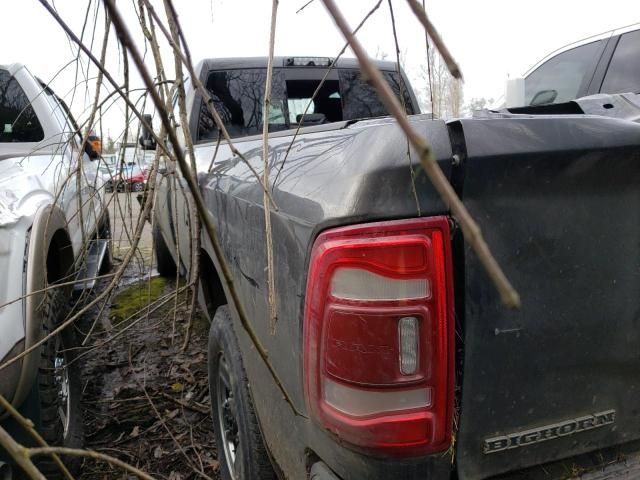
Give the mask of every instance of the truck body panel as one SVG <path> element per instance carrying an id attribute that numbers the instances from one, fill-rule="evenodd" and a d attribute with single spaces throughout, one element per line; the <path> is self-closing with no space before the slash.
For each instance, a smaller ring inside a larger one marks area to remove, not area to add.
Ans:
<path id="1" fill-rule="evenodd" d="M 464 202 L 476 218 L 499 261 L 521 295 L 523 306 L 518 312 L 504 309 L 474 254 L 464 249 L 464 361 L 460 428 L 457 445 L 458 465 L 462 478 L 476 478 L 580 454 L 589 450 L 627 443 L 640 438 L 640 368 L 637 294 L 640 283 L 640 233 L 636 206 L 640 200 L 640 154 L 637 147 L 640 125 L 596 117 L 557 116 L 553 117 L 459 122 L 466 144 L 465 161 Z M 582 418 L 599 413 L 597 421 Z"/>

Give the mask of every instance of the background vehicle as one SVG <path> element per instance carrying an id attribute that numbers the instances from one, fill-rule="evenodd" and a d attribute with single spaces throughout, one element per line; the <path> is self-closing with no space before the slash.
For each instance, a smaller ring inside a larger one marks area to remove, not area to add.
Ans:
<path id="1" fill-rule="evenodd" d="M 153 163 L 154 157 L 154 153 L 144 150 L 134 143 L 128 143 L 121 146 L 122 151 L 117 154 L 118 158 L 123 157 L 125 165 L 138 165 L 144 172 L 148 171 L 149 166 Z"/>
<path id="2" fill-rule="evenodd" d="M 0 286 L 0 366 L 36 343 L 65 320 L 72 287 L 45 288 L 61 282 L 68 283 L 77 278 L 76 289 L 91 288 L 95 281 L 82 279 L 95 277 L 101 267 L 108 268 L 109 260 L 110 226 L 108 212 L 104 209 L 100 179 L 93 158 L 98 156 L 89 146 L 86 152 L 80 150 L 84 142 L 76 132 L 80 131 L 64 102 L 44 84 L 31 75 L 23 65 L 0 66 L 0 234 L 0 269 L 4 274 Z M 32 353 L 2 369 L 0 376 L 0 393 L 31 419 L 48 443 L 76 447 L 82 444 L 82 412 L 79 405 L 81 390 L 78 362 L 68 364 L 74 356 L 74 331 L 68 327 L 63 333 L 52 338 Z M 16 438 L 31 446 L 34 440 L 1 411 L 2 426 Z M 48 478 L 56 478 L 59 473 L 53 465 L 46 463 L 41 466 Z M 64 180 L 81 167 L 81 184 Z"/>
<path id="3" fill-rule="evenodd" d="M 146 178 L 146 172 L 141 169 L 138 165 L 130 164 L 114 171 L 111 167 L 104 167 L 104 175 L 108 176 L 105 183 L 105 190 L 108 192 L 112 192 L 115 190 L 119 192 L 127 191 L 142 192 L 145 188 L 147 179 Z"/>
<path id="4" fill-rule="evenodd" d="M 201 304 L 212 319 L 209 341 L 209 382 L 222 478 L 407 479 L 561 478 L 603 467 L 620 470 L 618 478 L 632 479 L 640 476 L 640 371 L 638 310 L 640 222 L 633 220 L 640 195 L 640 125 L 627 121 L 620 94 L 606 97 L 608 117 L 530 109 L 530 114 L 486 113 L 484 117 L 447 122 L 415 114 L 409 121 L 428 138 L 439 165 L 478 223 L 497 259 L 522 296 L 522 310 L 506 311 L 474 254 L 466 246 L 456 222 L 420 169 L 411 170 L 405 135 L 385 113 L 373 89 L 361 79 L 356 62 L 340 60 L 313 105 L 314 122 L 292 137 L 302 103 L 308 102 L 326 71 L 327 59 L 276 58 L 269 139 L 270 187 L 278 210 L 272 209 L 277 317 L 274 334 L 268 311 L 263 189 L 246 164 L 233 155 L 224 141 L 217 145 L 217 132 L 199 94 L 188 91 L 189 126 L 195 148 L 199 185 L 218 232 L 224 258 L 249 321 L 289 397 L 288 403 L 242 326 L 206 234 L 200 252 Z M 222 59 L 201 62 L 196 70 L 240 150 L 255 170 L 262 172 L 261 108 L 267 59 Z M 189 272 L 189 202 L 168 173 L 157 186 L 154 237 L 160 273 Z M 391 63 L 377 63 L 411 113 L 418 112 L 412 92 Z"/>
<path id="5" fill-rule="evenodd" d="M 640 25 L 636 24 L 589 38 L 564 47 L 552 53 L 527 72 L 524 79 L 515 79 L 508 84 L 506 99 L 508 107 L 532 106 L 567 102 L 577 98 L 600 93 L 640 93 Z"/>

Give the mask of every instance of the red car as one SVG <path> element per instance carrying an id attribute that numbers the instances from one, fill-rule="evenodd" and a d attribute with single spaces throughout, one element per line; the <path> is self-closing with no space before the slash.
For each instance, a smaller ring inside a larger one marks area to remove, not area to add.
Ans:
<path id="1" fill-rule="evenodd" d="M 143 170 L 137 165 L 128 165 L 123 168 L 121 172 L 116 173 L 113 177 L 113 182 L 111 182 L 116 185 L 117 192 L 127 191 L 141 192 L 145 189 L 147 178 L 147 172 Z M 110 191 L 113 191 L 113 187 L 111 187 Z"/>

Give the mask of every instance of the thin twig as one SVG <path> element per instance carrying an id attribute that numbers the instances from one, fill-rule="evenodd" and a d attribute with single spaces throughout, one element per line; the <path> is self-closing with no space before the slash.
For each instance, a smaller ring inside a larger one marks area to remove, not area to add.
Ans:
<path id="1" fill-rule="evenodd" d="M 309 0 L 295 12 L 297 14 L 301 12 L 308 6 L 314 2 L 316 0 Z"/>
<path id="2" fill-rule="evenodd" d="M 144 384 L 142 383 L 136 378 L 136 382 L 144 394 L 157 419 L 168 434 L 184 458 L 187 464 L 194 472 L 208 480 L 214 480 L 202 471 L 199 471 L 192 463 L 188 455 L 171 430 L 167 425 L 165 420 L 158 410 L 148 393 Z M 131 358 L 129 354 L 129 364 L 131 369 L 133 370 L 133 366 Z"/>
<path id="3" fill-rule="evenodd" d="M 416 16 L 423 25 L 427 33 L 432 40 L 435 46 L 442 57 L 449 71 L 453 77 L 459 80 L 463 80 L 462 72 L 434 26 L 429 19 L 426 12 L 418 2 L 417 0 L 407 0 L 411 8 Z"/>
<path id="4" fill-rule="evenodd" d="M 184 196 L 188 205 L 189 224 L 191 243 L 191 255 L 189 273 L 190 281 L 193 285 L 192 290 L 191 308 L 188 313 L 189 318 L 185 330 L 185 334 L 182 351 L 186 351 L 191 337 L 191 331 L 196 302 L 198 294 L 200 266 L 201 232 L 201 225 L 193 199 L 189 192 L 185 192 Z M 174 49 L 174 65 L 176 73 L 176 88 L 180 120 L 183 135 L 190 161 L 190 174 L 197 183 L 197 167 L 193 143 L 190 130 L 188 126 L 188 118 L 182 61 Z M 169 26 L 174 43 L 179 43 L 179 33 L 177 23 L 177 15 L 170 2 L 164 1 L 165 9 Z"/>
<path id="5" fill-rule="evenodd" d="M 164 392 L 158 392 L 160 396 L 164 397 L 164 398 L 173 402 L 180 406 L 191 410 L 195 412 L 207 415 L 211 414 L 210 410 L 197 404 L 193 404 L 183 400 L 175 398 L 168 394 Z"/>
<path id="6" fill-rule="evenodd" d="M 406 112 L 405 96 L 406 90 L 402 73 L 400 54 L 400 50 L 396 27 L 395 18 L 392 2 L 392 0 L 388 0 L 393 36 L 395 45 L 396 59 L 396 68 L 399 79 L 399 88 L 400 98 L 402 106 L 402 110 Z M 406 151 L 409 167 L 411 189 L 416 205 L 417 215 L 421 217 L 421 209 L 415 183 L 415 172 L 413 166 L 413 160 L 411 154 L 411 145 L 407 137 L 406 140 Z"/>
<path id="7" fill-rule="evenodd" d="M 479 228 L 459 198 L 434 158 L 433 152 L 424 137 L 414 129 L 394 94 L 380 72 L 369 59 L 364 49 L 360 43 L 353 35 L 344 17 L 333 0 L 322 0 L 327 9 L 344 36 L 349 42 L 358 59 L 361 68 L 366 76 L 376 89 L 380 98 L 387 110 L 396 120 L 419 154 L 422 165 L 431 182 L 438 192 L 442 200 L 451 210 L 453 214 L 459 221 L 465 240 L 475 252 L 486 271 L 489 277 L 497 288 L 504 304 L 512 308 L 520 308 L 520 297 L 507 278 L 486 244 Z"/>
<path id="8" fill-rule="evenodd" d="M 263 200 L 266 240 L 267 266 L 267 282 L 270 332 L 274 336 L 276 332 L 277 312 L 275 284 L 274 262 L 273 253 L 273 237 L 271 223 L 271 215 L 267 192 L 269 188 L 269 114 L 271 98 L 274 50 L 278 0 L 272 0 L 271 20 L 269 42 L 268 57 L 262 119 L 263 121 L 262 143 L 263 165 L 263 183 L 266 187 Z"/>
<path id="9" fill-rule="evenodd" d="M 433 83 L 432 78 L 430 50 L 429 36 L 425 29 L 425 41 L 426 49 L 427 65 L 427 69 L 429 89 L 430 102 L 431 114 L 431 119 L 434 120 L 433 92 Z M 425 0 L 422 0 L 422 7 L 426 12 L 425 5 Z"/>
<path id="10" fill-rule="evenodd" d="M 24 428 L 25 428 L 36 442 L 36 443 L 42 447 L 47 447 L 48 445 L 34 427 L 33 422 L 29 419 L 26 418 L 19 413 L 4 396 L 0 395 L 0 406 L 9 413 L 10 416 Z M 56 464 L 67 480 L 74 480 L 73 477 L 59 457 L 59 456 L 53 453 L 52 458 L 55 464 Z"/>
<path id="11" fill-rule="evenodd" d="M 179 55 L 180 59 L 188 69 L 191 81 L 202 97 L 205 104 L 217 127 L 222 134 L 233 155 L 238 156 L 247 166 L 262 187 L 263 191 L 265 191 L 274 209 L 277 211 L 278 209 L 269 191 L 263 183 L 261 177 L 247 159 L 235 146 L 219 114 L 214 106 L 214 102 L 209 92 L 202 83 L 196 73 L 193 64 L 190 59 L 183 54 L 180 49 L 175 43 L 158 16 L 153 7 L 148 0 L 144 0 L 149 12 L 156 20 L 159 27 L 165 36 L 168 42 L 173 49 L 175 54 Z M 180 34 L 181 28 L 176 16 L 175 21 Z"/>
<path id="12" fill-rule="evenodd" d="M 32 480 L 46 480 L 46 479 L 33 463 L 29 457 L 26 449 L 18 443 L 0 426 L 0 444 L 4 449 L 16 462 Z"/>
<path id="13" fill-rule="evenodd" d="M 56 454 L 94 459 L 95 460 L 99 460 L 120 468 L 144 480 L 155 480 L 155 478 L 150 475 L 127 463 L 114 457 L 98 452 L 91 450 L 76 449 L 61 447 L 43 447 L 39 448 L 31 448 L 25 450 L 28 456 L 31 457 L 43 455 L 49 455 Z"/>
<path id="14" fill-rule="evenodd" d="M 275 187 L 293 145 L 304 123 L 304 117 L 307 113 L 328 77 L 335 67 L 338 61 L 350 45 L 347 41 L 328 67 L 324 75 L 306 105 L 296 129 L 290 141 L 273 183 Z M 353 35 L 356 35 L 358 31 L 362 28 L 375 11 L 380 7 L 382 0 L 378 0 L 353 31 Z"/>
<path id="15" fill-rule="evenodd" d="M 111 282 L 104 291 L 80 310 L 63 322 L 49 333 L 17 355 L 7 360 L 0 365 L 0 371 L 29 354 L 69 326 L 84 313 L 108 296 L 117 285 L 124 274 L 126 267 L 135 253 L 148 215 L 152 205 L 153 196 L 150 194 L 141 210 L 131 248 L 125 256 L 122 264 L 113 277 Z M 45 0 L 40 1 L 67 33 L 91 59 L 94 63 L 115 88 L 119 88 L 116 82 L 100 63 L 73 33 L 68 26 Z M 150 170 L 148 187 L 150 191 L 154 191 L 158 157 Z M 125 94 L 120 90 L 122 97 L 131 107 L 134 114 L 144 121 L 142 116 Z M 163 146 L 167 155 L 172 155 L 164 146 L 164 142 L 160 138 L 158 144 Z M 152 128 L 144 122 L 148 129 Z"/>
<path id="16" fill-rule="evenodd" d="M 121 41 L 129 51 L 145 84 L 150 88 L 149 94 L 152 98 L 162 122 L 165 127 L 183 177 L 192 193 L 200 216 L 219 264 L 223 280 L 231 297 L 232 304 L 238 314 L 240 322 L 270 373 L 276 385 L 283 395 L 284 399 L 296 415 L 306 417 L 295 406 L 292 399 L 270 361 L 267 351 L 257 335 L 249 321 L 236 289 L 235 284 L 217 236 L 217 232 L 211 216 L 205 204 L 197 184 L 189 174 L 189 169 L 175 132 L 171 127 L 170 120 L 158 94 L 153 88 L 153 81 L 150 76 L 133 40 L 113 0 L 104 0 L 106 6 Z"/>

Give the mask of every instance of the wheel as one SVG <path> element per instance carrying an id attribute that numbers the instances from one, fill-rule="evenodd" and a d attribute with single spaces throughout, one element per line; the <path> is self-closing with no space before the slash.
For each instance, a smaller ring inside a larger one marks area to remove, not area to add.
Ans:
<path id="1" fill-rule="evenodd" d="M 166 244 L 158 226 L 154 225 L 152 230 L 152 234 L 158 272 L 161 276 L 168 277 L 175 276 L 177 271 L 176 265 Z"/>
<path id="2" fill-rule="evenodd" d="M 238 343 L 233 327 L 228 307 L 225 305 L 218 308 L 212 322 L 209 338 L 209 384 L 214 428 L 222 479 L 229 480 L 258 479 L 263 480 L 276 478 L 263 439 L 255 413 Z"/>
<path id="3" fill-rule="evenodd" d="M 73 328 L 71 325 L 61 333 L 47 340 L 42 346 L 38 376 L 38 388 L 42 428 L 41 435 L 48 444 L 70 448 L 82 448 L 84 438 L 81 399 L 82 394 L 81 373 L 74 348 L 76 344 Z M 47 291 L 43 307 L 45 318 L 43 332 L 45 336 L 66 318 L 68 292 L 61 288 L 55 288 Z M 47 479 L 59 479 L 64 478 L 62 473 L 51 459 L 43 457 L 38 462 L 38 466 Z M 80 457 L 62 457 L 64 463 L 73 474 L 78 472 L 81 462 Z"/>
<path id="4" fill-rule="evenodd" d="M 142 192 L 144 189 L 145 188 L 144 183 L 140 182 L 136 182 L 138 183 L 134 183 L 133 186 L 132 190 L 135 192 Z"/>

